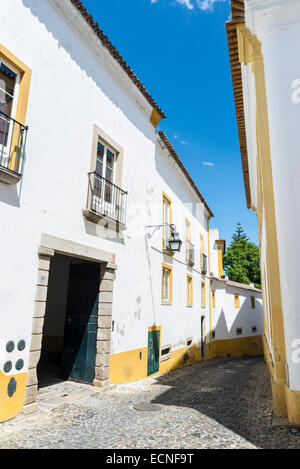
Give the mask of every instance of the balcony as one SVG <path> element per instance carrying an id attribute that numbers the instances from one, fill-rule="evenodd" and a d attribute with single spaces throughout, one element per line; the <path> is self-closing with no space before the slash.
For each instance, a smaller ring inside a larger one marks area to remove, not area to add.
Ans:
<path id="1" fill-rule="evenodd" d="M 4 113 L 0 110 L 0 181 L 10 185 L 18 183 L 22 177 L 25 157 L 25 150 L 28 128 Z"/>
<path id="2" fill-rule="evenodd" d="M 207 256 L 205 254 L 201 253 L 201 260 L 200 258 L 201 266 L 201 272 L 204 276 L 207 272 Z"/>
<path id="3" fill-rule="evenodd" d="M 191 266 L 195 264 L 195 259 L 194 261 L 195 256 L 195 252 L 194 245 L 189 241 L 187 241 L 186 244 L 186 260 L 187 264 L 191 265 Z"/>
<path id="4" fill-rule="evenodd" d="M 87 206 L 86 210 L 83 211 L 84 216 L 90 221 L 97 223 L 101 220 L 105 220 L 112 221 L 119 226 L 119 228 L 125 228 L 126 222 L 127 192 L 112 183 L 99 175 L 95 172 L 88 173 L 89 179 L 89 184 Z"/>

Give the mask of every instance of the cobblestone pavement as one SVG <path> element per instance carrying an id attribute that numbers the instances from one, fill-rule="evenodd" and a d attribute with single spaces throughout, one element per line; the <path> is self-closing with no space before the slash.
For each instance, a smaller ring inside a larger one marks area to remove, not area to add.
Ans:
<path id="1" fill-rule="evenodd" d="M 238 358 L 216 359 L 198 364 L 154 378 L 150 378 L 134 383 L 119 385 L 105 391 L 97 390 L 90 386 L 69 382 L 62 382 L 40 390 L 38 400 L 38 412 L 27 416 L 21 416 L 0 425 L 0 448 L 147 448 L 151 449 L 232 448 L 300 448 L 300 429 L 290 425 L 283 419 L 274 419 L 272 415 L 272 402 L 268 374 L 261 356 L 251 358 Z M 153 403 L 160 404 L 158 411 L 136 411 L 133 406 L 140 403 Z"/>

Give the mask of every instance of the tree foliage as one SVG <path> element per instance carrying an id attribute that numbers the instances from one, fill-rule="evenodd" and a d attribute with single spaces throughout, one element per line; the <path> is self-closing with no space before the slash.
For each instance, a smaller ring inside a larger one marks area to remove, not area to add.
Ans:
<path id="1" fill-rule="evenodd" d="M 234 234 L 233 234 L 231 243 L 227 250 L 227 251 L 223 258 L 223 264 L 227 275 L 230 280 L 246 284 L 254 283 L 256 288 L 261 288 L 259 249 L 256 244 L 249 241 L 240 223 L 238 223 Z"/>

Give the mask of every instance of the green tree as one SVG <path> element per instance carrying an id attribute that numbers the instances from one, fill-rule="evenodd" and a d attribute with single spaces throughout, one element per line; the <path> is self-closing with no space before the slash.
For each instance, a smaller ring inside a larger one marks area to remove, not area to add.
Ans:
<path id="1" fill-rule="evenodd" d="M 234 234 L 233 234 L 231 243 L 227 250 L 227 251 L 223 258 L 224 267 L 229 279 L 241 283 L 247 284 L 254 283 L 256 288 L 261 288 L 260 266 L 259 253 L 259 249 L 256 244 L 249 241 L 240 223 L 238 223 Z"/>

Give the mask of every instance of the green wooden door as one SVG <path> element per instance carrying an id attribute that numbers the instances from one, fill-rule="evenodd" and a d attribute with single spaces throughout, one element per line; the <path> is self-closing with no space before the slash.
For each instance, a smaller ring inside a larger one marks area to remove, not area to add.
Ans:
<path id="1" fill-rule="evenodd" d="M 153 331 L 148 331 L 148 367 L 147 374 L 148 376 L 155 373 L 159 371 L 160 348 L 160 330 L 151 330 Z"/>
<path id="2" fill-rule="evenodd" d="M 64 348 L 62 360 L 62 372 L 63 378 L 86 383 L 91 383 L 94 381 L 98 319 L 98 305 L 100 274 L 100 268 L 99 264 L 86 263 L 84 264 L 71 264 L 70 271 L 67 307 L 64 340 Z"/>

